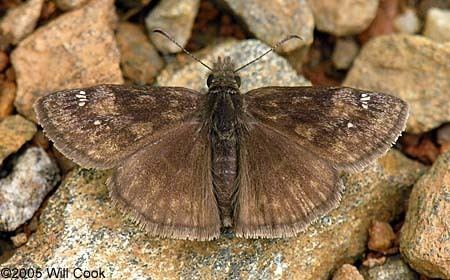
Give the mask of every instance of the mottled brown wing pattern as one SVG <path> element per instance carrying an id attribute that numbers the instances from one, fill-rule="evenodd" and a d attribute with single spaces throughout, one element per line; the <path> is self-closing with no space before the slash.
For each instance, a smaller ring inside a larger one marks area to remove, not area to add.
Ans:
<path id="1" fill-rule="evenodd" d="M 235 229 L 238 236 L 249 238 L 263 237 L 268 238 L 292 237 L 312 221 L 335 206 L 339 201 L 343 188 L 338 172 L 328 161 L 316 156 L 299 145 L 289 137 L 261 123 L 250 124 L 248 134 L 241 139 L 239 175 L 237 182 L 237 189 L 234 200 L 234 219 Z"/>
<path id="2" fill-rule="evenodd" d="M 217 205 L 213 190 L 211 167 L 211 148 L 207 132 L 200 130 L 201 124 L 187 122 L 177 128 L 172 130 L 155 143 L 141 149 L 126 160 L 118 168 L 108 182 L 111 198 L 123 210 L 130 213 L 151 235 L 181 239 L 200 240 L 210 240 L 219 236 L 221 224 Z"/>
<path id="3" fill-rule="evenodd" d="M 176 87 L 154 87 L 114 85 L 101 85 L 88 88 L 65 90 L 42 97 L 35 104 L 35 109 L 39 123 L 43 126 L 45 133 L 62 153 L 84 167 L 92 167 L 100 169 L 106 169 L 114 167 L 128 156 L 151 141 L 155 141 L 167 131 L 183 122 L 200 106 L 202 96 L 198 92 L 184 88 Z"/>
<path id="4" fill-rule="evenodd" d="M 386 152 L 404 129 L 408 113 L 408 104 L 400 99 L 390 95 L 350 88 L 310 87 L 265 87 L 249 91 L 245 97 L 248 112 L 258 120 L 292 137 L 292 141 L 295 141 L 304 148 L 329 161 L 337 168 L 347 171 L 358 171 L 379 156 Z"/>

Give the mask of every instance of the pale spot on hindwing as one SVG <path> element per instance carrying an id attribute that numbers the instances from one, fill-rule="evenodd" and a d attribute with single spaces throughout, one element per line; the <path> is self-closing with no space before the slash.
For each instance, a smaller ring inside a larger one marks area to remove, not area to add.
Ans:
<path id="1" fill-rule="evenodd" d="M 350 122 L 348 122 L 347 125 L 348 128 L 351 128 L 355 126 Z"/>

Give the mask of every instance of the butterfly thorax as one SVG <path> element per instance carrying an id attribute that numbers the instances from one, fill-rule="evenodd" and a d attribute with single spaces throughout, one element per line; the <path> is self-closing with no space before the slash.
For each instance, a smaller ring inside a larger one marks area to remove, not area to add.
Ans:
<path id="1" fill-rule="evenodd" d="M 232 199 L 238 167 L 237 155 L 238 147 L 238 136 L 240 115 L 242 114 L 242 97 L 239 90 L 240 81 L 238 76 L 233 72 L 234 66 L 228 58 L 221 60 L 220 57 L 214 66 L 214 70 L 208 78 L 208 86 L 209 88 L 206 107 L 209 125 L 212 153 L 212 168 L 215 192 L 221 215 L 221 219 L 224 226 L 231 226 L 232 208 Z"/>

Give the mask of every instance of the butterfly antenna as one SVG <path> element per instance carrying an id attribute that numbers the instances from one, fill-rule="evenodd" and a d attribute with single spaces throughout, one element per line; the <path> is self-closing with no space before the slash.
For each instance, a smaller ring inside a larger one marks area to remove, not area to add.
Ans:
<path id="1" fill-rule="evenodd" d="M 233 71 L 236 72 L 237 72 L 248 66 L 253 63 L 257 61 L 263 57 L 276 49 L 283 44 L 290 40 L 295 38 L 298 39 L 302 40 L 304 39 L 297 35 L 290 35 L 285 38 L 277 43 L 276 45 L 265 52 L 261 55 Z"/>
<path id="2" fill-rule="evenodd" d="M 162 30 L 158 29 L 154 29 L 152 32 L 158 33 L 162 35 L 171 41 L 176 45 L 183 51 L 192 58 L 203 65 L 204 66 L 211 71 L 213 71 L 212 68 L 207 65 L 191 53 L 188 51 L 182 46 L 172 37 L 169 34 Z"/>

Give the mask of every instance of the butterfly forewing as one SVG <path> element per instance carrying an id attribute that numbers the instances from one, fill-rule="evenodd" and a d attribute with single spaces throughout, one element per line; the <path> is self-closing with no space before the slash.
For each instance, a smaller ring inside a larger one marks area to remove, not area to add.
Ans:
<path id="1" fill-rule="evenodd" d="M 200 129 L 201 123 L 187 122 L 168 132 L 156 143 L 145 146 L 121 164 L 110 179 L 108 185 L 112 199 L 117 203 L 119 207 L 128 212 L 152 235 L 182 239 L 199 240 L 209 240 L 219 236 L 221 224 L 217 205 L 213 190 L 211 167 L 211 149 L 208 135 Z"/>
<path id="2" fill-rule="evenodd" d="M 305 87 L 265 87 L 252 90 L 245 95 L 248 111 L 258 120 L 291 137 L 290 139 L 318 156 L 326 159 L 338 168 L 348 171 L 355 171 L 360 169 L 388 150 L 404 128 L 408 113 L 408 106 L 406 102 L 390 95 L 349 88 Z"/>
<path id="3" fill-rule="evenodd" d="M 234 221 L 237 235 L 245 237 L 288 237 L 293 236 L 321 214 L 326 212 L 336 205 L 340 197 L 343 187 L 337 171 L 329 162 L 317 156 L 300 146 L 288 136 L 260 123 L 249 125 L 248 134 L 241 139 L 240 165 L 237 190 L 235 200 Z"/>
<path id="4" fill-rule="evenodd" d="M 185 121 L 200 105 L 201 96 L 198 92 L 184 88 L 176 87 L 141 87 L 118 85 L 102 85 L 89 88 L 66 90 L 42 97 L 35 103 L 35 109 L 39 123 L 42 125 L 47 136 L 54 141 L 56 147 L 68 157 L 84 167 L 92 167 L 103 169 L 114 167 L 122 160 L 136 151 L 147 143 L 158 140 L 163 133 Z"/>

